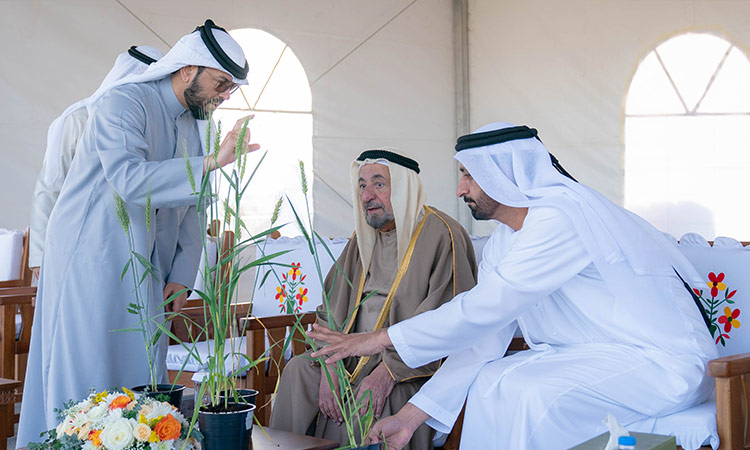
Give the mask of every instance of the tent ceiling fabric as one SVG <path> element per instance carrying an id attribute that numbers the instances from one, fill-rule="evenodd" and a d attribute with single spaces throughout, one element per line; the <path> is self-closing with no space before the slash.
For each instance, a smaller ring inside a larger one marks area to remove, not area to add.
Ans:
<path id="1" fill-rule="evenodd" d="M 349 236 L 353 225 L 339 218 L 351 217 L 350 196 L 347 175 L 350 162 L 365 148 L 386 145 L 398 147 L 420 159 L 431 159 L 424 174 L 431 203 L 455 215 L 456 202 L 453 196 L 453 98 L 451 25 L 452 4 L 450 0 L 385 0 L 374 2 L 361 0 L 208 2 L 176 0 L 111 0 L 46 1 L 30 0 L 1 3 L 4 28 L 0 33 L 16 32 L 3 37 L 12 39 L 31 30 L 35 39 L 24 44 L 26 48 L 15 48 L 14 61 L 26 54 L 36 55 L 25 77 L 4 71 L 3 93 L 23 110 L 7 114 L 0 124 L 6 137 L 23 157 L 11 157 L 7 146 L 3 151 L 17 168 L 12 177 L 0 179 L 0 191 L 13 190 L 16 194 L 3 200 L 17 211 L 0 226 L 19 228 L 27 226 L 31 193 L 42 161 L 47 125 L 66 105 L 89 94 L 98 85 L 117 54 L 133 44 L 150 44 L 167 51 L 160 38 L 172 43 L 209 16 L 226 29 L 258 28 L 269 32 L 288 44 L 300 61 L 312 86 L 314 129 L 314 171 L 327 183 L 315 182 L 316 226 L 323 235 Z M 61 68 L 56 77 L 46 76 L 50 61 Z M 26 89 L 29 72 L 39 81 L 33 83 L 34 89 Z M 29 127 L 33 117 L 33 128 L 20 135 L 19 126 Z M 337 194 L 331 192 L 326 183 L 335 187 Z M 450 183 L 440 182 L 448 176 Z"/>
<path id="2" fill-rule="evenodd" d="M 602 2 L 587 0 L 557 1 L 553 0 L 511 1 L 469 0 L 471 118 L 472 129 L 497 119 L 536 127 L 547 146 L 576 178 L 598 190 L 615 202 L 622 203 L 624 105 L 630 82 L 642 58 L 671 36 L 691 31 L 708 31 L 724 36 L 747 53 L 750 48 L 750 30 L 747 19 L 750 15 L 750 3 L 736 0 L 717 1 L 705 0 L 621 0 Z M 474 233 L 486 231 L 479 227 Z"/>
<path id="3" fill-rule="evenodd" d="M 455 137 L 455 116 L 453 44 L 453 0 L 249 0 L 240 2 L 235 0 L 5 0 L 0 2 L 0 37 L 3 41 L 4 66 L 0 78 L 2 151 L 5 162 L 0 187 L 4 215 L 0 228 L 26 228 L 31 194 L 42 161 L 48 124 L 69 104 L 91 93 L 107 72 L 117 54 L 135 43 L 152 45 L 164 49 L 209 16 L 227 29 L 260 28 L 283 40 L 298 57 L 312 86 L 316 226 L 326 236 L 346 236 L 353 228 L 338 218 L 350 215 L 346 167 L 364 147 L 392 145 L 412 154 L 425 168 L 423 175 L 430 202 L 455 217 L 459 206 L 454 198 L 455 178 L 452 147 Z M 623 133 L 625 95 L 640 60 L 668 37 L 688 31 L 712 31 L 725 37 L 743 51 L 750 49 L 750 2 L 737 0 L 617 0 L 602 2 L 587 0 L 532 0 L 520 1 L 468 0 L 470 115 L 472 128 L 498 119 L 537 127 L 543 140 L 576 177 L 619 203 L 622 197 Z"/>

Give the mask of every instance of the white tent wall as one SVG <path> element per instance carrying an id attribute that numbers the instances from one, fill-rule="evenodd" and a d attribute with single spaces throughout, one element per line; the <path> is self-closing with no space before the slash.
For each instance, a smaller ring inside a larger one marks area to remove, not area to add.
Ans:
<path id="1" fill-rule="evenodd" d="M 34 183 L 42 162 L 48 125 L 68 104 L 90 94 L 103 78 L 117 54 L 134 44 L 152 45 L 164 49 L 209 16 L 228 29 L 251 27 L 267 30 L 288 44 L 300 60 L 311 84 L 313 104 L 314 199 L 316 228 L 327 236 L 344 236 L 352 232 L 348 164 L 361 150 L 375 146 L 395 146 L 413 155 L 421 164 L 430 203 L 456 216 L 461 208 L 454 199 L 455 177 L 452 148 L 456 133 L 455 65 L 453 55 L 453 0 L 282 0 L 278 1 L 116 0 L 0 0 L 0 34 L 2 53 L 0 130 L 2 166 L 0 180 L 1 228 L 26 228 Z M 536 127 L 549 148 L 578 179 L 622 203 L 623 106 L 629 83 L 640 59 L 666 38 L 687 31 L 715 31 L 746 51 L 750 45 L 750 2 L 739 0 L 454 0 L 468 2 L 470 129 L 497 119 Z M 473 234 L 484 234 L 491 228 L 484 224 L 473 227 Z"/>
<path id="2" fill-rule="evenodd" d="M 615 203 L 623 204 L 624 104 L 630 82 L 641 59 L 663 41 L 675 35 L 690 31 L 713 32 L 729 40 L 747 53 L 750 46 L 750 2 L 739 0 L 565 0 L 469 0 L 469 16 L 471 129 L 496 120 L 537 127 L 546 146 L 578 180 L 600 191 Z M 486 234 L 491 227 L 487 222 L 473 226 L 473 234 Z"/>
<path id="3" fill-rule="evenodd" d="M 0 187 L 3 212 L 0 227 L 23 228 L 28 224 L 32 191 L 42 163 L 48 125 L 67 105 L 92 93 L 112 65 L 116 55 L 134 44 L 153 45 L 163 50 L 208 17 L 227 29 L 256 28 L 266 30 L 288 44 L 302 63 L 311 84 L 313 103 L 313 127 L 315 227 L 325 236 L 347 236 L 352 232 L 351 195 L 348 176 L 350 162 L 364 149 L 392 145 L 418 158 L 431 204 L 455 216 L 456 208 L 452 144 L 455 139 L 453 100 L 454 96 L 452 54 L 452 0 L 327 0 L 248 1 L 144 0 L 1 0 L 0 5 L 0 36 L 3 43 L 3 66 L 0 87 L 4 107 L 0 115 L 0 137 L 4 141 L 0 154 L 5 162 Z"/>

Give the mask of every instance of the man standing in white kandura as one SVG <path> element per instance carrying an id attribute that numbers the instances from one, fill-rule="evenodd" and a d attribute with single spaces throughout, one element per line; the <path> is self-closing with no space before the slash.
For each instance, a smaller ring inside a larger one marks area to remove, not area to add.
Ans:
<path id="1" fill-rule="evenodd" d="M 375 424 L 369 436 L 374 443 L 384 434 L 389 449 L 400 449 L 417 426 L 424 422 L 441 432 L 449 432 L 466 400 L 466 410 L 461 439 L 461 449 L 557 449 L 570 447 L 604 431 L 602 418 L 609 412 L 626 425 L 651 417 L 671 414 L 706 400 L 713 388 L 705 366 L 718 354 L 696 304 L 676 273 L 680 273 L 688 282 L 701 283 L 700 278 L 686 259 L 658 231 L 637 216 L 611 203 L 598 193 L 572 179 L 542 145 L 534 129 L 495 122 L 459 139 L 456 147 L 462 175 L 456 193 L 466 201 L 476 219 L 500 221 L 485 248 L 477 286 L 440 307 L 373 333 L 343 335 L 318 327 L 312 337 L 332 344 L 311 356 L 331 354 L 328 364 L 346 356 L 374 354 L 392 345 L 408 366 L 417 366 L 448 356 L 441 368 L 398 413 Z M 503 357 L 518 325 L 531 349 Z"/>
<path id="2" fill-rule="evenodd" d="M 161 252 L 157 226 L 147 226 L 147 218 L 153 218 L 158 227 L 163 212 L 182 221 L 177 232 L 189 242 L 200 241 L 204 228 L 196 211 L 195 189 L 212 170 L 235 161 L 235 149 L 244 117 L 227 136 L 216 155 L 203 156 L 197 122 L 230 96 L 239 84 L 247 84 L 248 65 L 240 45 L 224 30 L 210 20 L 183 38 L 162 58 L 142 74 L 128 76 L 108 85 L 90 104 L 89 117 L 67 177 L 48 224 L 24 390 L 17 445 L 21 447 L 39 437 L 40 433 L 57 425 L 55 409 L 62 407 L 65 401 L 83 399 L 90 391 L 144 384 L 150 381 L 150 370 L 140 334 L 113 331 L 137 327 L 137 319 L 126 311 L 133 297 L 133 285 L 121 279 L 122 268 L 130 256 L 128 237 L 124 235 L 115 209 L 116 195 L 123 200 L 131 221 L 135 251 L 149 258 L 155 268 L 166 267 L 158 258 L 166 254 L 173 256 L 188 249 Z M 151 312 L 159 314 L 167 281 L 190 287 L 196 278 L 201 245 L 191 245 L 191 254 L 180 258 L 182 264 L 157 283 L 143 283 L 142 290 Z M 155 360 L 159 381 L 166 379 L 166 335 L 161 338 Z M 249 131 L 239 146 L 246 152 L 260 147 L 249 143 Z M 166 307 L 177 312 L 181 306 L 176 300 Z"/>

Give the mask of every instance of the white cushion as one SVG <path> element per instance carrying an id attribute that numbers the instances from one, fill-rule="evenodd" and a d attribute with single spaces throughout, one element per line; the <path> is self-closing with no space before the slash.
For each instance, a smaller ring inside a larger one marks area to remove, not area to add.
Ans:
<path id="1" fill-rule="evenodd" d="M 690 287 L 696 289 L 714 327 L 713 334 L 720 356 L 727 356 L 746 352 L 750 345 L 750 279 L 747 275 L 750 270 L 750 249 L 741 246 L 736 240 L 728 238 L 717 238 L 716 245 L 712 247 L 700 236 L 694 234 L 681 237 L 678 248 L 693 265 L 704 280 L 704 284 Z M 712 280 L 721 282 L 717 286 L 717 296 L 713 298 L 711 286 Z M 731 322 L 728 331 L 726 327 L 728 322 Z M 726 319 L 728 311 L 731 320 Z"/>
<path id="2" fill-rule="evenodd" d="M 716 421 L 716 409 L 715 398 L 712 397 L 703 403 L 679 412 L 665 416 L 646 419 L 626 427 L 631 431 L 642 432 L 675 436 L 677 445 L 687 450 L 695 450 L 704 445 L 710 445 L 713 449 L 717 449 L 719 445 L 719 440 Z"/>
<path id="3" fill-rule="evenodd" d="M 178 371 L 184 367 L 184 371 L 189 372 L 198 372 L 204 369 L 209 354 L 208 349 L 213 349 L 213 340 L 196 342 L 194 346 L 190 343 L 185 344 L 199 355 L 200 361 L 185 348 L 179 344 L 168 346 L 166 361 L 168 370 Z M 246 350 L 245 340 L 244 336 L 227 339 L 225 348 L 227 352 L 233 351 L 238 354 L 244 355 Z M 238 365 L 246 365 L 247 361 L 244 357 L 236 356 L 235 361 Z M 232 372 L 231 360 L 227 358 L 227 373 Z"/>
<path id="4" fill-rule="evenodd" d="M 23 244 L 24 232 L 17 230 L 8 230 L 0 228 L 0 281 L 16 280 L 21 278 L 21 265 L 23 250 Z"/>
<path id="5" fill-rule="evenodd" d="M 483 250 L 485 246 L 489 239 L 489 236 L 471 236 L 471 240 L 473 245 L 476 259 L 477 267 L 482 260 L 483 254 Z"/>
<path id="6" fill-rule="evenodd" d="M 285 313 L 282 298 L 277 298 L 278 290 L 283 284 L 286 291 L 295 301 L 297 308 L 296 313 L 314 311 L 322 302 L 322 286 L 313 257 L 310 253 L 308 244 L 302 235 L 294 238 L 282 237 L 278 239 L 269 239 L 256 247 L 256 257 L 260 257 L 286 251 L 288 252 L 273 259 L 275 264 L 299 264 L 299 274 L 292 276 L 290 267 L 278 266 L 262 266 L 258 272 L 258 284 L 266 277 L 263 286 L 258 286 L 253 301 L 253 315 L 257 317 L 266 317 Z M 335 259 L 339 256 L 348 242 L 347 238 L 326 239 L 325 242 L 333 257 L 329 255 L 324 246 L 318 243 L 316 247 L 319 257 L 321 274 L 324 280 Z M 306 294 L 307 300 L 300 304 L 296 297 L 300 288 L 307 289 Z M 294 286 L 293 293 L 290 288 L 290 282 Z"/>
<path id="7" fill-rule="evenodd" d="M 201 249 L 201 255 L 197 275 L 193 287 L 193 291 L 188 298 L 191 299 L 198 299 L 201 297 L 194 291 L 198 290 L 203 291 L 205 288 L 205 284 L 203 278 L 205 268 L 207 264 L 211 267 L 215 265 L 218 257 L 216 241 L 212 238 L 208 238 L 206 241 L 206 247 L 205 252 Z"/>

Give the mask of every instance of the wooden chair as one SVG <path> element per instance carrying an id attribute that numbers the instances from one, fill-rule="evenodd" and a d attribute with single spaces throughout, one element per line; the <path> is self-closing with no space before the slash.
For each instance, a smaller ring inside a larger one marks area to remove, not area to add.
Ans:
<path id="1" fill-rule="evenodd" d="M 204 308 L 201 301 L 189 303 L 187 307 L 183 308 L 182 313 L 188 319 L 174 319 L 172 325 L 172 331 L 178 339 L 189 346 L 193 342 L 203 342 L 214 339 L 213 327 L 209 323 L 206 327 Z M 184 385 L 188 387 L 194 388 L 195 384 L 192 379 L 196 372 L 188 370 L 168 370 L 170 382 Z M 233 323 L 237 324 L 241 318 L 249 317 L 251 307 L 251 303 L 239 303 L 232 306 L 232 311 Z M 241 332 L 235 331 L 234 336 L 242 336 Z M 246 383 L 243 379 L 241 385 L 236 387 L 244 387 Z M 243 351 L 239 347 L 236 351 Z M 178 344 L 173 341 L 173 345 Z"/>
<path id="2" fill-rule="evenodd" d="M 32 273 L 28 266 L 29 250 L 29 229 L 25 232 L 21 264 L 20 279 L 0 281 L 0 378 L 16 380 L 21 384 L 14 385 L 16 401 L 20 401 L 22 394 L 31 336 L 31 327 L 34 313 L 33 305 L 36 295 L 36 287 L 32 287 Z M 8 413 L 9 417 L 5 419 L 0 416 L 0 427 L 7 425 L 6 433 L 11 437 L 14 433 L 13 427 L 18 421 L 18 416 L 11 407 Z M 16 317 L 21 318 L 21 327 L 20 334 L 16 335 Z"/>
<path id="3" fill-rule="evenodd" d="M 254 362 L 267 355 L 268 359 L 265 364 L 261 363 L 247 374 L 247 387 L 258 390 L 255 415 L 261 425 L 266 426 L 269 422 L 271 411 L 271 400 L 276 391 L 281 374 L 286 364 L 285 351 L 285 343 L 291 331 L 291 341 L 289 345 L 292 356 L 298 355 L 306 351 L 305 342 L 300 330 L 294 325 L 298 322 L 306 331 L 316 320 L 316 313 L 306 313 L 298 316 L 292 315 L 282 315 L 258 318 L 252 317 L 240 320 L 240 330 L 245 330 L 246 336 L 247 354 Z"/>

